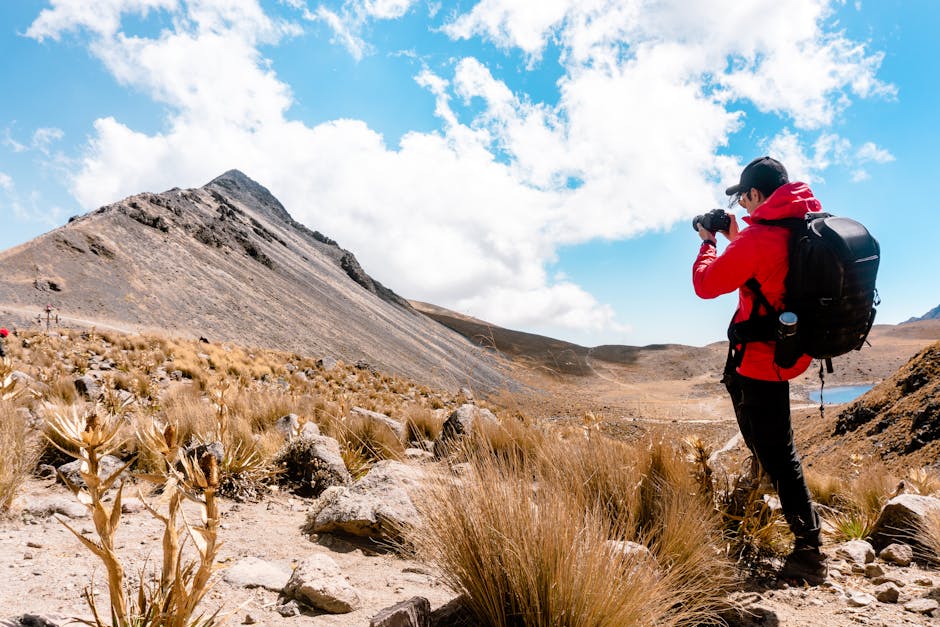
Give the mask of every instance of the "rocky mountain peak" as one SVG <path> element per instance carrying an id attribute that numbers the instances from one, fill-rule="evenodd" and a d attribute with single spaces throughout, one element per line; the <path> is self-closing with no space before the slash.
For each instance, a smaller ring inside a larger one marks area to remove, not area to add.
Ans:
<path id="1" fill-rule="evenodd" d="M 238 201 L 248 206 L 254 207 L 271 216 L 289 224 L 293 224 L 293 220 L 284 207 L 270 191 L 237 169 L 232 169 L 217 177 L 203 187 L 208 190 L 214 188 L 224 193 L 229 199 Z"/>

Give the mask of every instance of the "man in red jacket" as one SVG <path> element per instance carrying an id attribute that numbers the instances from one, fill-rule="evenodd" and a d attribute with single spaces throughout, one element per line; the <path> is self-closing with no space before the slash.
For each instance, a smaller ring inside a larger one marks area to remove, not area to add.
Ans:
<path id="1" fill-rule="evenodd" d="M 775 315 L 783 310 L 784 282 L 788 268 L 789 229 L 761 223 L 766 220 L 801 218 L 808 212 L 821 211 L 821 206 L 805 183 L 789 182 L 786 170 L 780 162 L 769 157 L 761 157 L 748 164 L 741 173 L 740 181 L 726 190 L 750 214 L 742 219 L 749 225 L 740 231 L 733 215 L 727 232 L 721 232 L 730 242 L 721 255 L 717 254 L 715 234 L 698 225 L 702 243 L 693 267 L 693 287 L 700 298 L 713 298 L 738 289 L 738 306 L 729 329 L 730 348 L 723 381 L 730 395 L 743 439 L 777 489 L 784 515 L 795 538 L 795 545 L 780 574 L 784 578 L 801 580 L 816 586 L 827 577 L 826 557 L 821 551 L 820 523 L 804 478 L 800 458 L 795 447 L 790 419 L 789 380 L 804 373 L 812 359 L 803 354 L 792 367 L 782 368 L 774 362 L 775 343 L 771 341 L 741 341 L 741 333 L 736 333 L 735 325 L 757 316 Z M 752 280 L 756 280 L 767 303 L 761 299 Z"/>

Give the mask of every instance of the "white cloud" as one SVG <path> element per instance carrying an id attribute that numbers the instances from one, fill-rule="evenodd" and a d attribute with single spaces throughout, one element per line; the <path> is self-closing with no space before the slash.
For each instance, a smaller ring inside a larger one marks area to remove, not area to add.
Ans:
<path id="1" fill-rule="evenodd" d="M 7 174 L 3 172 L 0 172 L 0 189 L 9 192 L 13 190 L 14 186 L 13 179 Z"/>
<path id="2" fill-rule="evenodd" d="M 36 149 L 48 156 L 51 145 L 64 137 L 64 132 L 60 129 L 52 127 L 45 127 L 36 129 L 33 135 L 31 144 L 32 148 Z"/>
<path id="3" fill-rule="evenodd" d="M 561 47 L 564 73 L 556 103 L 535 102 L 494 76 L 494 70 L 475 57 L 456 58 L 452 73 L 426 69 L 414 78 L 435 99 L 440 131 L 407 133 L 395 147 L 361 121 L 340 119 L 312 126 L 287 118 L 293 95 L 257 48 L 298 33 L 294 25 L 267 18 L 255 0 L 181 0 L 177 3 L 108 0 L 107 11 L 116 22 L 94 22 L 68 2 L 53 3 L 60 13 L 41 14 L 29 31 L 38 39 L 81 28 L 94 34 L 89 48 L 121 83 L 134 87 L 170 108 L 164 131 L 151 134 L 136 131 L 112 116 L 100 118 L 71 184 L 73 193 L 87 209 L 131 193 L 200 184 L 236 166 L 272 190 L 296 218 L 354 250 L 368 272 L 406 296 L 456 308 L 500 324 L 525 328 L 564 328 L 586 334 L 626 331 L 611 309 L 570 280 L 546 273 L 560 246 L 602 238 L 623 238 L 667 227 L 722 199 L 720 190 L 739 173 L 740 159 L 718 154 L 745 121 L 736 104 L 745 98 L 800 129 L 823 127 L 853 98 L 891 92 L 874 77 L 880 57 L 824 27 L 827 3 L 820 0 L 795 0 L 782 9 L 776 1 L 689 3 L 672 0 L 650 5 L 639 0 L 551 0 L 541 3 L 484 0 L 446 26 L 451 37 L 486 36 L 504 47 L 518 47 L 534 64 L 551 40 Z M 823 129 L 808 148 L 800 133 L 787 128 L 766 143 L 794 172 L 811 180 L 852 152 L 848 141 Z M 414 0 L 355 0 L 336 13 L 320 5 L 316 13 L 355 56 L 368 52 L 362 33 L 369 20 L 398 18 L 414 6 Z M 153 38 L 129 36 L 120 29 L 120 16 L 148 5 L 172 12 L 174 26 Z M 855 154 L 858 161 L 884 159 L 880 148 L 864 145 Z M 483 105 L 471 116 L 452 104 L 461 100 Z M 284 0 L 296 10 L 308 11 L 300 0 Z"/>
<path id="4" fill-rule="evenodd" d="M 84 0 L 51 0 L 52 8 L 43 9 L 40 14 L 27 30 L 26 35 L 41 40 L 48 38 L 58 41 L 63 33 L 86 29 L 100 36 L 107 37 L 114 35 L 120 29 L 122 17 L 126 13 L 146 15 L 153 9 L 175 10 L 179 0 L 98 0 L 91 2 Z"/>
<path id="5" fill-rule="evenodd" d="M 860 147 L 856 153 L 856 159 L 862 163 L 868 162 L 883 163 L 893 162 L 896 158 L 888 151 L 879 147 L 872 142 L 866 142 Z"/>
<path id="6" fill-rule="evenodd" d="M 320 20 L 326 23 L 334 33 L 334 42 L 344 46 L 356 60 L 361 60 L 365 55 L 373 52 L 373 47 L 363 39 L 361 33 L 370 21 L 397 19 L 405 15 L 418 0 L 347 0 L 340 12 L 332 11 L 321 4 L 313 15 L 305 11 L 305 19 Z"/>

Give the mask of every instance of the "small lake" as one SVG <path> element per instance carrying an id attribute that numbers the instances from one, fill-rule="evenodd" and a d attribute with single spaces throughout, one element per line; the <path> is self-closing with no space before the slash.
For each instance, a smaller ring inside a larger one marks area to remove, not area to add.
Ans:
<path id="1" fill-rule="evenodd" d="M 826 405 L 839 404 L 851 402 L 871 389 L 874 385 L 869 384 L 865 385 L 826 387 L 823 391 L 823 397 Z M 809 392 L 809 398 L 813 401 L 818 403 L 820 399 L 820 391 L 818 387 Z"/>

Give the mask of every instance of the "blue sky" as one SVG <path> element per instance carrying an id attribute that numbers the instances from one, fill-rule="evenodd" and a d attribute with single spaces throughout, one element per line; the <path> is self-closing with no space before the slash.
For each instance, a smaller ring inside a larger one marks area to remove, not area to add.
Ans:
<path id="1" fill-rule="evenodd" d="M 934 1 L 722 0 L 692 3 L 681 0 L 464 0 L 452 3 L 421 0 L 8 0 L 0 4 L 0 218 L 0 250 L 17 245 L 66 222 L 67 218 L 134 193 L 202 185 L 227 169 L 238 168 L 272 190 L 296 218 L 352 249 L 368 272 L 406 297 L 426 300 L 507 326 L 587 344 L 707 343 L 721 338 L 736 299 L 697 300 L 689 276 L 698 241 L 688 218 L 724 202 L 722 191 L 754 155 L 773 154 L 813 188 L 825 209 L 863 221 L 882 243 L 879 322 L 898 323 L 940 304 L 940 233 L 929 183 L 940 175 L 934 150 L 940 144 L 937 69 L 940 4 Z"/>

